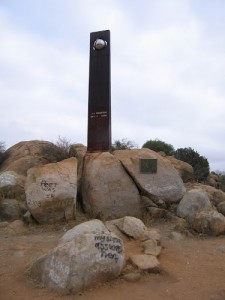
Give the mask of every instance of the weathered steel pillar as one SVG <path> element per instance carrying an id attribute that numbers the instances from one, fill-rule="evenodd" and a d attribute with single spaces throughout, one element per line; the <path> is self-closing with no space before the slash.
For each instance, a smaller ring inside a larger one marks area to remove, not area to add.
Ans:
<path id="1" fill-rule="evenodd" d="M 105 151 L 109 151 L 111 147 L 111 81 L 110 58 L 110 30 L 96 32 L 90 33 L 90 50 L 89 73 L 89 85 L 88 108 L 88 132 L 87 151 L 90 152 Z"/>

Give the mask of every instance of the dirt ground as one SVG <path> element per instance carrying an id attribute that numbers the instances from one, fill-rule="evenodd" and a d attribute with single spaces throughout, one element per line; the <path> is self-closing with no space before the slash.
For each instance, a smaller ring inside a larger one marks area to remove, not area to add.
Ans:
<path id="1" fill-rule="evenodd" d="M 67 300 L 106 300 L 160 300 L 164 299 L 185 300 L 209 300 L 207 299 L 220 300 L 225 299 L 225 236 L 213 237 L 186 236 L 183 240 L 174 240 L 169 237 L 170 231 L 173 230 L 171 224 L 164 222 L 153 225 L 161 230 L 163 250 L 159 258 L 163 271 L 159 274 L 146 274 L 141 277 L 139 281 L 133 282 L 128 282 L 121 278 L 111 282 L 97 286 L 75 295 L 62 296 L 45 288 L 31 280 L 26 271 L 32 261 L 52 248 L 56 245 L 59 238 L 64 234 L 67 229 L 71 228 L 74 224 L 54 226 L 34 226 L 29 228 L 26 232 L 18 234 L 10 233 L 4 229 L 0 229 L 0 300 L 25 300 L 29 299 L 52 300 L 58 299 Z M 140 251 L 137 242 L 131 241 L 126 244 L 127 253 L 134 253 Z"/>

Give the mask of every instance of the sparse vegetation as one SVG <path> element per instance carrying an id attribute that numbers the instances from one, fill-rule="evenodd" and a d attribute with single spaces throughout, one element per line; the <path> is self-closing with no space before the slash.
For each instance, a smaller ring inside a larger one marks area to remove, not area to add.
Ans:
<path id="1" fill-rule="evenodd" d="M 0 166 L 6 158 L 5 147 L 5 143 L 2 141 L 0 141 Z"/>
<path id="2" fill-rule="evenodd" d="M 114 140 L 114 143 L 112 145 L 112 151 L 117 150 L 128 150 L 138 148 L 138 145 L 133 141 L 128 140 L 125 138 L 121 139 L 123 140 Z"/>
<path id="3" fill-rule="evenodd" d="M 167 155 L 173 155 L 175 150 L 174 151 L 174 147 L 172 145 L 158 139 L 154 139 L 156 140 L 150 140 L 143 144 L 142 148 L 148 148 L 156 152 L 160 152 L 161 151 L 165 153 Z"/>
<path id="4" fill-rule="evenodd" d="M 66 137 L 65 137 L 58 136 L 58 140 L 55 143 L 55 145 L 61 149 L 63 153 L 63 159 L 65 159 L 69 157 L 69 152 L 71 145 L 70 139 L 69 141 Z"/>

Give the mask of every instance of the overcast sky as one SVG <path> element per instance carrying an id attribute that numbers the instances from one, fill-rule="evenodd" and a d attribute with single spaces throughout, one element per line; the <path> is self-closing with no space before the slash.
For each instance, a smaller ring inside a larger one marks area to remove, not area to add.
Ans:
<path id="1" fill-rule="evenodd" d="M 87 131 L 89 44 L 90 32 L 109 29 L 111 33 L 112 119 L 112 140 L 126 138 L 135 142 L 141 147 L 148 140 L 157 138 L 173 145 L 175 149 L 179 148 L 190 147 L 208 159 L 211 169 L 225 171 L 225 0 L 37 0 L 0 0 L 0 140 L 5 142 L 7 148 L 21 141 L 38 139 L 56 142 L 58 136 L 65 137 L 73 143 L 87 143 Z"/>

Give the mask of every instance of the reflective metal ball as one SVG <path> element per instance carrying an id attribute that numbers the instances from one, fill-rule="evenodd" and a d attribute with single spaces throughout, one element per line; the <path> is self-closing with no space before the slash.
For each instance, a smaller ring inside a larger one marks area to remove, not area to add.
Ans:
<path id="1" fill-rule="evenodd" d="M 107 42 L 101 39 L 96 39 L 96 41 L 94 43 L 94 51 L 95 49 L 100 50 L 106 47 L 107 46 Z"/>

